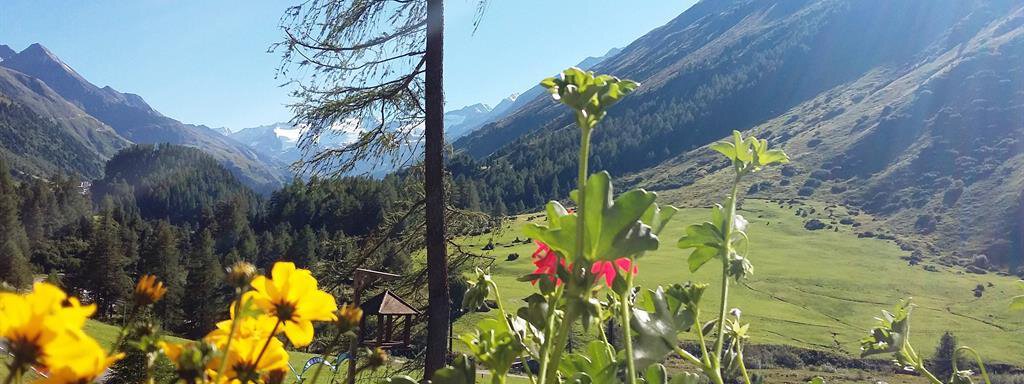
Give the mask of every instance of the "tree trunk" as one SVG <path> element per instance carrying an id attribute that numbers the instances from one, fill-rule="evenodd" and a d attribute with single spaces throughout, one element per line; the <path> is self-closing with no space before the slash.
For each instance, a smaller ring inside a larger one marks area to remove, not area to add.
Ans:
<path id="1" fill-rule="evenodd" d="M 444 138 L 443 133 L 443 110 L 444 106 L 443 83 L 443 0 L 427 0 L 427 24 L 425 89 L 426 107 L 425 130 L 425 178 L 424 182 L 426 202 L 425 206 L 428 289 L 428 312 L 426 353 L 424 378 L 429 380 L 435 371 L 445 365 L 448 352 L 448 334 L 450 310 L 446 248 L 445 238 L 443 174 L 444 170 L 443 157 Z"/>

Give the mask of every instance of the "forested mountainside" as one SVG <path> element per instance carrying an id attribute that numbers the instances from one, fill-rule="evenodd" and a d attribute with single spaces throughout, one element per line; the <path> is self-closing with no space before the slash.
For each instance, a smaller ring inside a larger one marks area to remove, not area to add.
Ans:
<path id="1" fill-rule="evenodd" d="M 0 66 L 0 145 L 0 152 L 5 153 L 12 167 L 22 173 L 33 175 L 52 175 L 60 172 L 77 173 L 86 177 L 97 177 L 101 175 L 104 161 L 116 151 L 130 144 L 112 129 L 65 100 L 40 80 Z"/>
<path id="2" fill-rule="evenodd" d="M 196 222 L 212 212 L 203 212 L 222 200 L 238 199 L 247 216 L 250 208 L 256 209 L 256 195 L 209 155 L 195 148 L 163 144 L 165 145 L 137 145 L 119 152 L 106 164 L 104 178 L 95 182 L 91 190 L 94 200 L 99 203 L 108 198 L 123 201 L 122 205 L 137 206 L 142 217 L 148 219 L 164 219 L 173 223 Z"/>
<path id="3" fill-rule="evenodd" d="M 274 161 L 251 150 L 244 145 L 205 127 L 186 124 L 162 115 L 151 107 L 138 95 L 119 92 L 109 87 L 100 88 L 91 83 L 75 71 L 52 52 L 39 44 L 34 44 L 0 62 L 0 66 L 11 76 L 27 76 L 33 90 L 45 87 L 44 99 L 55 99 L 53 95 L 77 108 L 72 112 L 80 118 L 90 117 L 102 124 L 98 127 L 85 127 L 93 131 L 112 128 L 122 138 L 134 143 L 168 143 L 192 146 L 203 149 L 227 167 L 249 186 L 267 192 L 282 185 L 286 178 L 283 166 Z M 0 93 L 20 102 L 20 95 L 8 93 L 8 89 L 0 88 Z M 104 153 L 108 157 L 118 147 Z"/>
<path id="4" fill-rule="evenodd" d="M 280 259 L 308 268 L 317 260 L 335 260 L 334 267 L 356 262 L 384 270 L 404 273 L 411 264 L 409 253 L 390 252 L 386 258 L 358 261 L 359 238 L 378 226 L 405 186 L 399 177 L 296 180 L 265 198 L 253 192 L 210 155 L 195 148 L 165 144 L 131 146 L 114 155 L 105 165 L 106 175 L 89 189 L 72 177 L 34 178 L 18 181 L 12 179 L 6 162 L 0 157 L 0 240 L 6 245 L 0 257 L 0 280 L 23 288 L 32 282 L 33 274 L 44 273 L 96 301 L 102 314 L 107 316 L 130 291 L 132 279 L 143 274 L 155 274 L 169 286 L 167 296 L 156 309 L 159 321 L 166 328 L 191 337 L 202 336 L 222 315 L 229 296 L 222 286 L 223 267 L 243 259 L 265 268 Z"/>
<path id="5" fill-rule="evenodd" d="M 848 0 L 784 1 L 717 0 L 700 2 L 674 20 L 630 44 L 620 54 L 598 65 L 595 70 L 642 82 L 640 90 L 616 106 L 596 131 L 593 167 L 629 177 L 633 184 L 657 190 L 675 190 L 676 204 L 706 204 L 695 191 L 712 186 L 719 166 L 703 147 L 735 130 L 752 130 L 793 155 L 794 161 L 775 182 L 760 186 L 774 197 L 787 195 L 847 203 L 876 215 L 881 221 L 874 226 L 891 228 L 910 239 L 906 245 L 922 254 L 973 258 L 979 255 L 1014 266 L 1021 261 L 1021 191 L 1024 186 L 1024 109 L 1024 56 L 1024 5 L 1014 1 L 912 1 Z M 473 141 L 464 140 L 453 164 L 465 204 L 475 199 L 488 210 L 533 208 L 571 187 L 575 142 L 571 118 L 558 104 L 541 97 L 503 120 L 479 129 Z"/>

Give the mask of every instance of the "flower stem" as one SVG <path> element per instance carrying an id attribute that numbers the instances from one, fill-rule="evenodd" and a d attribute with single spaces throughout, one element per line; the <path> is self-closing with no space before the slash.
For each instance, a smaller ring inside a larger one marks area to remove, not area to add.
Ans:
<path id="1" fill-rule="evenodd" d="M 227 366 L 227 356 L 231 346 L 233 338 L 240 322 L 240 318 L 242 290 L 236 288 L 236 293 L 237 299 L 234 308 L 234 314 L 228 336 L 227 340 L 224 347 L 221 363 L 217 371 L 218 377 L 222 377 L 221 375 L 223 374 Z"/>
<path id="2" fill-rule="evenodd" d="M 957 362 L 956 355 L 961 351 L 966 351 L 971 353 L 979 367 L 979 370 L 986 384 L 992 384 L 986 370 L 984 363 L 980 356 L 978 352 L 972 348 L 965 346 L 961 346 L 955 350 L 953 355 L 952 364 L 954 372 L 958 371 L 957 366 Z"/>
<path id="3" fill-rule="evenodd" d="M 738 189 L 741 175 L 737 167 L 730 196 L 723 226 L 723 246 L 721 251 L 722 265 L 722 273 L 721 294 L 717 327 L 715 353 L 712 358 L 714 366 L 711 368 L 718 373 L 714 379 L 717 384 L 721 384 L 721 359 L 725 335 L 724 334 L 724 326 L 727 313 L 729 282 L 728 276 L 729 260 L 732 250 L 732 234 L 734 229 L 734 225 L 736 208 L 736 200 L 738 196 Z"/>
<path id="4" fill-rule="evenodd" d="M 339 332 L 335 336 L 333 340 L 329 345 L 327 350 L 321 355 L 322 361 L 317 367 L 309 383 L 316 384 L 319 376 L 326 362 L 327 362 L 328 354 L 333 346 L 337 345 L 341 338 L 342 334 L 343 333 Z M 335 369 L 339 369 L 336 366 Z"/>
<path id="5" fill-rule="evenodd" d="M 636 265 L 635 259 L 631 258 L 630 268 L 625 271 L 626 275 L 626 291 L 622 294 L 620 302 L 621 307 L 620 311 L 623 330 L 623 339 L 627 365 L 628 383 L 635 384 L 637 375 L 632 340 L 630 318 L 630 310 L 631 306 L 629 302 L 629 297 L 633 288 L 633 281 L 634 277 L 631 269 Z"/>
<path id="6" fill-rule="evenodd" d="M 519 339 L 519 335 L 515 331 L 511 323 L 510 317 L 504 307 L 499 288 L 493 280 L 490 280 L 489 284 L 494 291 L 496 300 L 500 314 L 510 334 Z M 528 354 L 525 349 L 521 357 L 524 371 L 531 384 L 536 384 L 535 378 L 529 368 L 528 361 Z M 507 372 L 500 374 L 502 382 L 504 382 Z M 495 376 L 500 373 L 495 372 Z"/>
<path id="7" fill-rule="evenodd" d="M 702 324 L 699 319 L 700 311 L 699 306 L 696 306 L 694 310 L 695 310 L 694 321 L 694 326 L 696 330 L 697 336 L 699 343 L 701 355 L 701 361 L 703 364 L 704 369 L 711 369 L 711 362 L 708 353 L 707 345 L 704 337 Z"/>
<path id="8" fill-rule="evenodd" d="M 258 366 L 258 364 L 261 360 L 269 346 L 269 345 L 274 338 L 276 334 L 279 327 L 283 322 L 282 320 L 278 320 L 275 325 L 271 332 L 257 357 L 257 359 L 253 362 L 253 366 Z M 225 359 L 227 358 L 225 355 Z"/>
<path id="9" fill-rule="evenodd" d="M 541 347 L 540 356 L 540 362 L 538 383 L 542 384 L 546 384 L 546 380 L 548 372 L 548 367 L 550 363 L 550 350 L 553 341 L 551 337 L 546 337 Z M 559 286 L 554 293 L 553 297 L 548 303 L 548 310 L 544 332 L 544 335 L 552 335 L 554 331 L 554 325 L 556 318 L 556 306 L 561 297 L 563 290 L 563 286 Z"/>
<path id="10" fill-rule="evenodd" d="M 577 197 L 576 249 L 573 262 L 578 264 L 584 260 L 585 231 L 586 193 L 585 189 L 588 175 L 588 166 L 591 130 L 584 115 L 581 111 L 576 111 L 577 126 L 581 129 L 579 158 L 578 162 Z M 545 340 L 555 343 L 549 345 L 542 357 L 540 383 L 545 384 L 557 375 L 557 369 L 568 338 L 575 315 L 571 306 L 567 307 L 559 330 L 552 339 L 551 337 L 554 326 L 554 315 L 558 301 L 561 297 L 562 290 L 558 289 L 553 305 L 549 304 L 550 312 L 546 331 L 549 339 Z M 575 270 L 569 274 L 569 281 L 563 283 L 563 285 L 573 286 L 576 278 Z"/>
<path id="11" fill-rule="evenodd" d="M 745 384 L 751 384 L 751 380 L 745 365 L 743 353 L 742 348 L 742 344 L 737 344 L 737 356 L 739 368 L 741 372 Z"/>
<path id="12" fill-rule="evenodd" d="M 909 334 L 904 340 L 907 351 L 915 364 L 915 370 L 919 372 L 925 376 L 932 384 L 943 384 L 943 382 L 926 369 L 924 365 L 924 360 L 918 355 L 909 342 Z M 955 352 L 954 355 L 955 358 Z"/>
<path id="13" fill-rule="evenodd" d="M 21 370 L 17 367 L 12 365 L 8 365 L 9 372 L 4 382 L 6 384 L 12 384 L 16 382 L 20 382 L 20 377 L 15 377 L 21 375 Z"/>
<path id="14" fill-rule="evenodd" d="M 701 362 L 694 356 L 688 352 L 684 350 L 677 345 L 673 345 L 674 351 L 678 354 L 685 360 L 696 365 L 701 365 Z"/>
<path id="15" fill-rule="evenodd" d="M 575 317 L 575 313 L 570 306 L 568 306 L 558 331 L 555 335 L 551 351 L 548 356 L 549 361 L 547 367 L 547 380 L 552 383 L 557 382 L 557 371 L 560 364 L 560 361 L 568 341 L 569 334 L 572 332 L 571 326 Z"/>
<path id="16" fill-rule="evenodd" d="M 134 305 L 132 309 L 121 328 L 119 331 L 118 336 L 115 340 L 115 342 L 111 345 L 109 353 L 111 355 L 115 354 L 118 350 L 123 342 L 123 340 L 126 335 L 128 326 L 133 322 L 138 312 L 138 306 Z"/>
<path id="17" fill-rule="evenodd" d="M 580 148 L 578 164 L 577 193 L 577 207 L 576 240 L 576 250 L 573 262 L 579 263 L 584 257 L 585 237 L 585 228 L 586 196 L 585 190 L 588 174 L 588 170 L 591 129 L 587 125 L 586 120 L 579 111 L 577 113 L 577 125 L 581 128 L 582 132 L 580 138 Z M 574 274 L 570 274 L 571 280 Z"/>

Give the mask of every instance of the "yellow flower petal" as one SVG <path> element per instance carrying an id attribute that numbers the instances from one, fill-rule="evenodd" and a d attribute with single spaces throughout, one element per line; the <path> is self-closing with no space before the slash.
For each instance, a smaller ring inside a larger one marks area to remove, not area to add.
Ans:
<path id="1" fill-rule="evenodd" d="M 314 329 L 312 324 L 309 320 L 302 322 L 286 322 L 284 325 L 284 332 L 291 343 L 297 347 L 303 347 L 311 343 L 314 335 Z"/>

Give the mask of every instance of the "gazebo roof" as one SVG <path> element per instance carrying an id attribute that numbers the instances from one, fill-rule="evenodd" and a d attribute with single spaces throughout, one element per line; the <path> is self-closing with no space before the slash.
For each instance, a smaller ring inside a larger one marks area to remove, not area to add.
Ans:
<path id="1" fill-rule="evenodd" d="M 402 299 L 389 290 L 385 291 L 369 299 L 359 306 L 366 315 L 419 315 L 421 312 L 415 309 Z"/>

